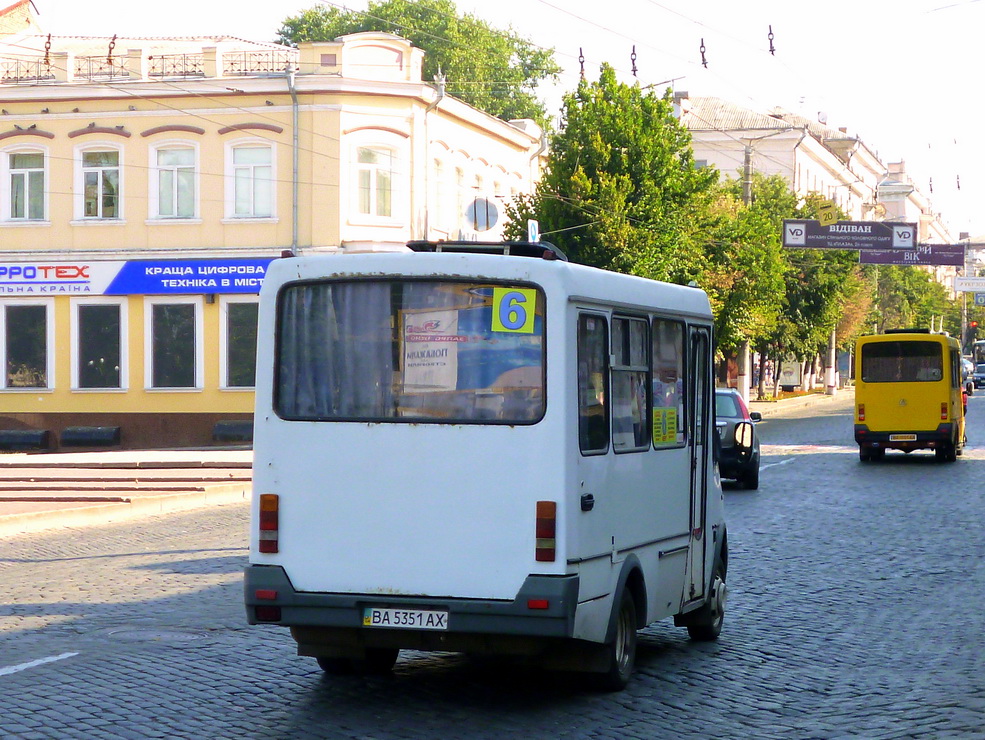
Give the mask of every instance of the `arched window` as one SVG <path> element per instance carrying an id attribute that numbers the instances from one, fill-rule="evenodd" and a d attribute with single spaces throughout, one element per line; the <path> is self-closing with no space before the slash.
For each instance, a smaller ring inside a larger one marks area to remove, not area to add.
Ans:
<path id="1" fill-rule="evenodd" d="M 151 148 L 150 163 L 151 172 L 149 200 L 150 204 L 150 218 L 155 219 L 191 219 L 197 216 L 197 149 L 193 144 L 184 142 L 167 142 Z"/>
<path id="2" fill-rule="evenodd" d="M 46 219 L 46 203 L 47 157 L 45 151 L 39 149 L 20 148 L 4 151 L 2 164 L 7 173 L 4 179 L 8 183 L 9 194 L 4 204 L 3 214 L 4 220 L 21 221 L 42 221 Z"/>
<path id="3" fill-rule="evenodd" d="M 112 144 L 94 142 L 77 151 L 76 168 L 75 217 L 84 221 L 105 220 L 121 220 L 123 216 L 123 176 L 123 152 L 121 148 Z"/>

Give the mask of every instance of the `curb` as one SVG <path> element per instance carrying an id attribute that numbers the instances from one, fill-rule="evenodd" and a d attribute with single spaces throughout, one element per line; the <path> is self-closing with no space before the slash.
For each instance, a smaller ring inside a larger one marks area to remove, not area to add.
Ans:
<path id="1" fill-rule="evenodd" d="M 764 418 L 777 415 L 789 411 L 835 401 L 849 394 L 854 395 L 854 387 L 838 389 L 836 396 L 821 393 L 774 401 L 766 401 L 752 400 L 748 404 L 749 411 L 759 411 Z"/>
<path id="2" fill-rule="evenodd" d="M 175 494 L 139 495 L 128 497 L 118 502 L 99 502 L 92 505 L 79 501 L 63 504 L 63 508 L 0 515 L 0 536 L 6 537 L 42 531 L 59 527 L 69 527 L 120 522 L 156 514 L 188 510 L 209 506 L 245 503 L 251 499 L 252 483 L 210 485 L 193 492 Z"/>

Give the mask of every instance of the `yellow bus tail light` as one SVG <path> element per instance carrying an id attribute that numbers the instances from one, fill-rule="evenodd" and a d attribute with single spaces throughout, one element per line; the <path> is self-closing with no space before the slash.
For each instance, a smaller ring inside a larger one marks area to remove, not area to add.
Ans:
<path id="1" fill-rule="evenodd" d="M 865 421 L 865 404 L 858 404 L 857 409 L 858 420 L 861 422 Z"/>
<path id="2" fill-rule="evenodd" d="M 941 405 L 941 417 L 940 415 L 941 420 L 947 420 L 948 416 L 948 402 L 942 402 Z"/>

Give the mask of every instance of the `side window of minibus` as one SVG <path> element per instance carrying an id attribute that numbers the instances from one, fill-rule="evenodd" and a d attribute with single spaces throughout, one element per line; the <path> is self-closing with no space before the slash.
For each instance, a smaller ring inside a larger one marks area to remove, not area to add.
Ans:
<path id="1" fill-rule="evenodd" d="M 584 313 L 579 315 L 577 343 L 578 373 L 578 427 L 580 451 L 585 454 L 599 454 L 607 451 L 609 442 L 608 369 L 609 347 L 606 318 L 601 315 Z"/>
<path id="2" fill-rule="evenodd" d="M 682 322 L 654 318 L 651 326 L 652 346 L 651 356 L 652 370 L 652 439 L 654 448 L 676 447 L 684 444 L 685 419 L 684 406 L 685 402 L 684 365 L 684 328 Z"/>
<path id="3" fill-rule="evenodd" d="M 613 317 L 611 324 L 611 347 L 612 445 L 616 452 L 648 450 L 650 443 L 650 400 L 648 322 L 642 319 L 623 317 Z"/>

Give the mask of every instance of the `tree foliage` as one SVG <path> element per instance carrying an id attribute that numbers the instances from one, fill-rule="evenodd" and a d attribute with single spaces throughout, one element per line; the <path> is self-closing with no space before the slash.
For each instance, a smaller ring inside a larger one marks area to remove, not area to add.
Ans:
<path id="1" fill-rule="evenodd" d="M 581 81 L 576 91 L 565 96 L 560 130 L 553 136 L 546 171 L 533 198 L 521 201 L 507 210 L 512 222 L 509 233 L 516 238 L 522 234 L 526 217 L 536 218 L 545 237 L 559 246 L 574 261 L 649 278 L 685 283 L 699 275 L 701 260 L 701 215 L 711 196 L 718 172 L 695 169 L 689 133 L 674 116 L 671 100 L 652 91 L 618 82 L 611 66 L 603 65 L 598 82 Z"/>
<path id="2" fill-rule="evenodd" d="M 452 0 L 383 0 L 369 3 L 366 12 L 321 5 L 317 5 L 283 21 L 277 37 L 280 43 L 292 45 L 309 41 L 329 41 L 343 35 L 366 31 L 388 32 L 407 39 L 426 52 L 423 71 L 426 81 L 441 73 L 447 80 L 446 92 L 480 109 L 505 120 L 531 118 L 545 127 L 550 117 L 536 95 L 537 84 L 542 80 L 555 79 L 561 69 L 554 59 L 553 51 L 538 47 L 510 30 L 497 30 L 472 14 L 459 15 Z"/>

